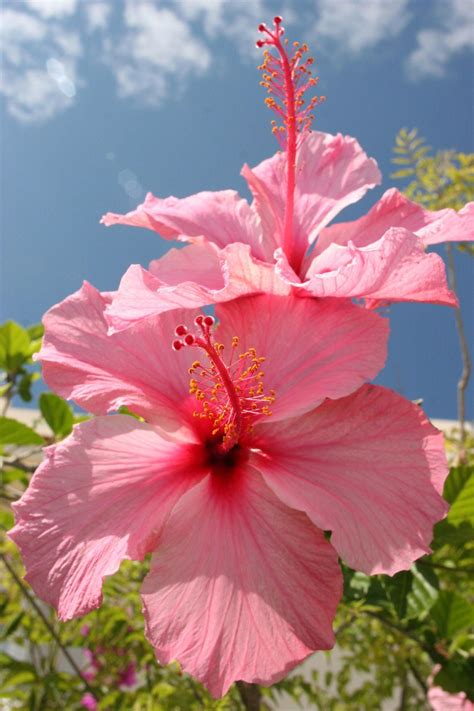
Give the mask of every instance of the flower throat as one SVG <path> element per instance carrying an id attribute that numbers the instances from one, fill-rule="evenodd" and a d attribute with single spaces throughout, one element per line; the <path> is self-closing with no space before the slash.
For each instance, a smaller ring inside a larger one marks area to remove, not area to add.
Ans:
<path id="1" fill-rule="evenodd" d="M 310 56 L 304 59 L 304 55 L 309 51 L 307 45 L 293 42 L 293 54 L 287 52 L 288 40 L 282 40 L 284 30 L 281 16 L 275 16 L 273 30 L 268 29 L 265 24 L 260 24 L 258 30 L 265 36 L 256 42 L 257 47 L 274 47 L 278 55 L 271 53 L 268 48 L 264 52 L 264 61 L 259 67 L 263 74 L 261 83 L 267 90 L 269 95 L 264 102 L 277 116 L 277 120 L 272 120 L 272 131 L 287 154 L 287 187 L 283 233 L 283 249 L 291 266 L 298 273 L 304 255 L 297 250 L 293 237 L 294 196 L 296 184 L 296 168 L 297 150 L 308 133 L 314 116 L 312 112 L 316 105 L 324 101 L 325 97 L 314 96 L 307 103 L 304 97 L 306 92 L 317 85 L 319 79 L 312 76 L 311 67 L 315 60 Z"/>
<path id="2" fill-rule="evenodd" d="M 190 378 L 189 391 L 197 400 L 199 407 L 193 412 L 193 416 L 208 420 L 212 424 L 211 437 L 222 437 L 218 449 L 223 453 L 228 452 L 238 443 L 242 436 L 251 432 L 253 423 L 258 417 L 271 415 L 270 405 L 275 401 L 275 394 L 272 389 L 266 395 L 263 383 L 264 373 L 260 367 L 266 358 L 257 356 L 255 348 L 250 347 L 245 352 L 238 354 L 239 337 L 233 336 L 231 343 L 231 350 L 227 363 L 224 359 L 224 345 L 213 340 L 212 329 L 216 320 L 211 316 L 198 315 L 195 320 L 196 331 L 192 334 L 185 325 L 178 325 L 175 330 L 176 339 L 172 344 L 173 349 L 178 351 L 185 347 L 199 348 L 205 352 L 207 363 L 196 360 L 189 369 Z"/>

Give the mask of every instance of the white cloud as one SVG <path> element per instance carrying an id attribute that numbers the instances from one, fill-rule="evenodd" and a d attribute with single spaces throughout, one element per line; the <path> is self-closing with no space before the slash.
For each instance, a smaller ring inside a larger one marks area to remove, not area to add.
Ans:
<path id="1" fill-rule="evenodd" d="M 76 32 L 68 31 L 54 21 L 11 9 L 5 9 L 2 13 L 0 28 L 0 52 L 3 58 L 2 74 L 0 84 L 0 91 L 5 97 L 7 110 L 13 117 L 24 123 L 46 120 L 69 107 L 76 93 L 76 85 L 80 82 L 77 72 L 77 62 L 82 53 L 82 47 L 79 36 Z"/>
<path id="2" fill-rule="evenodd" d="M 265 0 L 173 0 L 177 13 L 188 21 L 201 24 L 207 37 L 211 40 L 222 38 L 228 39 L 237 47 L 242 59 L 254 62 L 256 57 L 261 51 L 255 49 L 255 42 L 259 38 L 258 25 L 263 22 L 270 22 L 275 12 L 265 6 Z M 288 9 L 284 14 L 287 21 L 292 11 Z"/>
<path id="3" fill-rule="evenodd" d="M 29 15 L 25 14 L 9 9 L 5 9 L 2 13 L 0 27 L 0 50 L 4 60 L 8 64 L 19 66 L 25 61 L 29 46 L 35 43 L 43 40 L 47 33 L 47 29 L 43 22 Z"/>
<path id="4" fill-rule="evenodd" d="M 206 34 L 210 36 L 222 30 L 225 23 L 224 14 L 224 9 L 226 4 L 225 0 L 192 0 L 192 2 L 180 0 L 174 0 L 177 13 L 186 19 L 191 21 L 202 20 Z M 227 8 L 230 6 L 227 2 Z"/>
<path id="5" fill-rule="evenodd" d="M 4 75 L 0 82 L 0 90 L 6 98 L 9 113 L 20 122 L 27 123 L 50 119 L 57 113 L 67 108 L 70 104 L 70 98 L 63 92 L 59 90 L 56 84 L 46 71 L 30 69 L 23 73 L 14 75 L 9 78 Z"/>
<path id="6" fill-rule="evenodd" d="M 271 23 L 274 12 L 282 12 L 284 19 L 296 29 L 299 24 L 310 39 L 316 38 L 336 51 L 355 56 L 393 38 L 407 26 L 418 0 L 312 0 L 312 15 L 310 19 L 290 0 L 283 0 L 279 7 L 267 0 L 18 0 L 3 7 L 0 27 L 0 48 L 3 58 L 0 92 L 5 96 L 7 111 L 22 122 L 45 120 L 72 105 L 77 89 L 81 84 L 78 68 L 85 51 L 89 51 L 91 59 L 105 63 L 115 78 L 118 95 L 151 106 L 158 105 L 171 95 L 180 95 L 190 81 L 211 71 L 225 71 L 225 64 L 213 60 L 211 52 L 219 53 L 223 41 L 235 46 L 243 58 L 254 62 L 260 54 L 254 47 L 259 22 Z M 406 62 L 410 77 L 442 76 L 450 59 L 460 52 L 474 45 L 474 7 L 469 0 L 432 0 L 431 24 L 418 32 L 417 45 Z M 425 22 L 426 12 L 420 14 Z"/>
<path id="7" fill-rule="evenodd" d="M 474 48 L 474 5 L 468 0 L 443 0 L 438 3 L 438 27 L 423 29 L 417 34 L 417 46 L 408 58 L 406 66 L 409 78 L 416 80 L 426 76 L 441 77 L 445 75 L 447 65 L 452 58 L 464 51 Z"/>
<path id="8" fill-rule="evenodd" d="M 37 13 L 42 17 L 46 18 L 63 17 L 72 15 L 75 13 L 77 6 L 77 0 L 23 0 L 24 4 Z"/>
<path id="9" fill-rule="evenodd" d="M 114 74 L 117 82 L 119 95 L 123 97 L 136 97 L 148 105 L 157 105 L 162 101 L 172 85 L 174 93 L 188 77 L 205 73 L 210 64 L 211 56 L 207 46 L 193 34 L 190 25 L 169 9 L 160 9 L 150 2 L 135 2 L 126 2 L 123 18 L 125 29 L 119 42 L 107 39 L 104 45 L 107 63 Z"/>
<path id="10" fill-rule="evenodd" d="M 99 30 L 104 30 L 107 26 L 110 14 L 112 9 L 110 5 L 105 2 L 102 2 L 93 0 L 83 5 L 86 15 L 87 28 L 92 32 Z"/>
<path id="11" fill-rule="evenodd" d="M 312 28 L 312 35 L 319 39 L 328 41 L 336 46 L 338 53 L 346 53 L 357 54 L 374 47 L 378 44 L 396 36 L 406 25 L 411 17 L 408 10 L 409 0 L 316 0 L 316 10 L 318 17 Z"/>

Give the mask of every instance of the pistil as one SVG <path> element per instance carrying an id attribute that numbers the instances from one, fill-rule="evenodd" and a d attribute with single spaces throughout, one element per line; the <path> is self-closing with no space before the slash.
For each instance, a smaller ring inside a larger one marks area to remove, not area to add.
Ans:
<path id="1" fill-rule="evenodd" d="M 312 76 L 310 67 L 314 61 L 311 56 L 302 61 L 303 56 L 309 50 L 305 44 L 294 43 L 294 53 L 289 57 L 287 50 L 288 40 L 281 41 L 284 31 L 281 17 L 275 16 L 273 32 L 262 23 L 258 29 L 266 37 L 257 41 L 257 47 L 270 46 L 276 49 L 278 56 L 274 56 L 267 49 L 264 53 L 264 63 L 259 67 L 263 72 L 263 80 L 261 84 L 267 89 L 270 96 L 266 99 L 266 103 L 282 121 L 282 125 L 278 126 L 276 121 L 272 121 L 272 130 L 287 155 L 287 175 L 286 196 L 282 242 L 283 249 L 291 266 L 298 274 L 305 251 L 295 243 L 293 225 L 294 205 L 296 182 L 297 149 L 308 133 L 314 116 L 312 112 L 317 103 L 323 101 L 325 97 L 313 97 L 306 106 L 303 96 L 308 89 L 317 86 L 318 79 Z"/>
<path id="2" fill-rule="evenodd" d="M 230 358 L 226 364 L 223 358 L 224 345 L 213 340 L 212 329 L 215 322 L 213 317 L 200 315 L 195 320 L 196 332 L 191 334 L 184 325 L 177 326 L 175 333 L 178 337 L 172 344 L 174 350 L 178 351 L 185 347 L 196 347 L 205 351 L 209 363 L 205 365 L 196 359 L 188 372 L 193 376 L 190 381 L 190 393 L 196 397 L 200 407 L 193 413 L 195 417 L 203 418 L 212 422 L 211 437 L 222 437 L 217 449 L 222 453 L 230 451 L 252 427 L 252 422 L 258 417 L 271 415 L 270 405 L 276 399 L 273 391 L 266 395 L 263 388 L 263 373 L 261 366 L 265 359 L 256 355 L 255 348 L 250 348 L 236 357 L 239 340 L 237 336 L 232 337 Z"/>

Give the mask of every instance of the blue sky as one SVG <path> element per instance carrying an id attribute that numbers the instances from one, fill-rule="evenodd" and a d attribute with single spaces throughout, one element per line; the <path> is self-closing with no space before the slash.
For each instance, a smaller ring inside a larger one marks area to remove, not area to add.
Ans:
<path id="1" fill-rule="evenodd" d="M 160 196 L 183 196 L 203 189 L 235 188 L 248 195 L 239 173 L 244 161 L 253 166 L 277 150 L 269 129 L 270 118 L 256 68 L 261 54 L 254 48 L 257 24 L 283 14 L 289 38 L 307 40 L 317 60 L 321 91 L 328 99 L 317 111 L 316 129 L 355 135 L 368 153 L 377 159 L 384 176 L 384 184 L 341 215 L 341 220 L 361 216 L 391 183 L 391 147 L 399 127 L 417 127 L 433 147 L 472 151 L 472 48 L 474 40 L 474 6 L 467 0 L 299 0 L 277 3 L 267 0 L 97 1 L 91 0 L 3 0 L 0 42 L 3 58 L 1 91 L 2 167 L 1 210 L 2 245 L 1 316 L 27 324 L 38 321 L 45 310 L 88 280 L 101 289 L 113 290 L 130 263 L 143 263 L 159 256 L 170 246 L 153 233 L 130 228 L 104 228 L 97 223 L 104 211 L 125 212 L 139 203 L 148 189 Z M 423 397 L 428 414 L 435 417 L 455 417 L 455 384 L 461 368 L 452 311 L 444 307 L 402 305 L 391 308 L 392 332 L 389 361 L 378 381 L 412 398 Z M 458 255 L 459 291 L 471 344 L 474 340 L 473 259 Z"/>

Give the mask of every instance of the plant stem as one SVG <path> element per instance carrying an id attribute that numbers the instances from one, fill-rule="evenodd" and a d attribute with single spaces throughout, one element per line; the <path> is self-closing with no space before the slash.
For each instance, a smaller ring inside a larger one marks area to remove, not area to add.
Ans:
<path id="1" fill-rule="evenodd" d="M 84 677 L 80 668 L 67 649 L 63 644 L 56 631 L 41 608 L 28 590 L 3 552 L 0 552 L 0 558 L 16 583 L 23 595 L 34 609 L 57 644 L 64 656 L 67 660 L 74 671 L 81 680 L 88 691 L 95 697 L 94 691 L 85 677 Z"/>
<path id="2" fill-rule="evenodd" d="M 398 708 L 398 711 L 406 711 L 407 707 L 408 693 L 409 688 L 408 684 L 408 680 L 406 670 L 405 670 L 403 675 L 402 682 L 401 690 L 400 701 Z"/>
<path id="3" fill-rule="evenodd" d="M 409 658 L 407 661 L 407 665 L 411 672 L 414 678 L 417 682 L 424 693 L 426 696 L 428 690 L 427 685 L 421 676 L 417 669 L 413 664 Z"/>
<path id="4" fill-rule="evenodd" d="M 261 691 L 258 685 L 241 681 L 237 681 L 236 684 L 238 690 L 246 711 L 260 711 L 261 705 Z"/>
<path id="5" fill-rule="evenodd" d="M 342 634 L 348 627 L 350 627 L 355 620 L 357 615 L 353 614 L 347 619 L 347 620 L 343 622 L 334 630 L 334 634 L 336 638 Z"/>
<path id="6" fill-rule="evenodd" d="M 461 457 L 464 458 L 463 447 L 466 433 L 465 428 L 465 407 L 466 391 L 469 381 L 471 373 L 471 361 L 460 308 L 455 309 L 455 317 L 459 340 L 463 365 L 463 369 L 457 385 L 458 418 L 460 431 L 460 441 Z M 446 246 L 446 251 L 448 259 L 448 270 L 447 270 L 449 286 L 456 294 L 457 288 L 457 283 L 453 250 L 452 245 L 448 243 Z"/>

